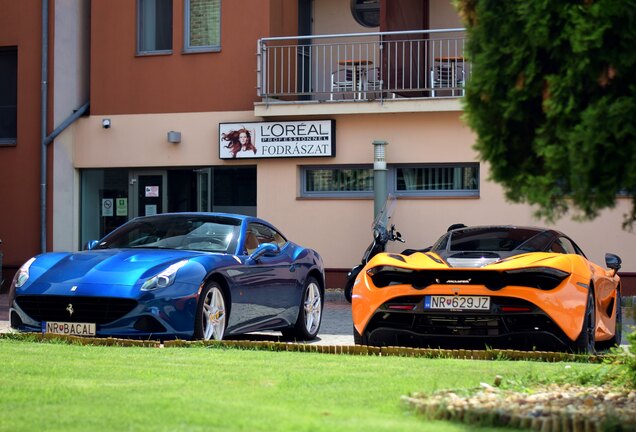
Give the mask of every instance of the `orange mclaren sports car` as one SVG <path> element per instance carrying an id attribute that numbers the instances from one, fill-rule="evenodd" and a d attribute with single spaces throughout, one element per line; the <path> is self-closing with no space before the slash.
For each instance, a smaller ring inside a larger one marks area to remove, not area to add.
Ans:
<path id="1" fill-rule="evenodd" d="M 618 256 L 606 253 L 606 269 L 588 260 L 582 251 L 570 238 L 555 230 L 529 227 L 504 226 L 462 227 L 446 232 L 432 247 L 419 251 L 408 250 L 401 254 L 383 253 L 376 255 L 359 274 L 353 287 L 352 310 L 355 344 L 384 346 L 413 346 L 417 347 L 554 349 L 585 353 L 621 344 L 621 303 L 620 280 L 617 273 L 622 262 Z"/>

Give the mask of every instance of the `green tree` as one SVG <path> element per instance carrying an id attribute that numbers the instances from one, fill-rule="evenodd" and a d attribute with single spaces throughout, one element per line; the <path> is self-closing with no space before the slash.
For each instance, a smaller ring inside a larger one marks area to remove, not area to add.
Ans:
<path id="1" fill-rule="evenodd" d="M 617 195 L 630 195 L 632 200 L 631 213 L 625 215 L 625 226 L 632 226 L 636 218 L 636 0 L 456 0 L 456 6 L 467 28 L 468 42 L 467 54 L 473 68 L 464 99 L 465 118 L 478 137 L 475 147 L 482 159 L 490 164 L 492 179 L 504 186 L 508 200 L 536 205 L 538 216 L 553 221 L 570 209 L 580 219 L 594 219 L 602 209 L 615 207 Z"/>

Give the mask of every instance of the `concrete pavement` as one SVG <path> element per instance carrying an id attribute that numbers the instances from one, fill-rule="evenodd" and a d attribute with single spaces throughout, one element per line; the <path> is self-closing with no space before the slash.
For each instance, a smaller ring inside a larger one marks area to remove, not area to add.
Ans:
<path id="1" fill-rule="evenodd" d="M 319 345 L 353 345 L 351 306 L 345 299 L 342 290 L 327 290 L 325 297 L 325 302 L 321 327 L 318 338 L 307 343 Z M 623 322 L 624 326 L 622 344 L 627 344 L 626 335 L 636 330 L 636 297 L 625 297 L 623 306 Z M 8 293 L 4 292 L 0 294 L 0 333 L 10 331 L 9 322 L 9 314 Z M 277 341 L 280 337 L 280 332 L 265 332 L 254 334 L 244 335 L 239 339 L 250 340 L 268 340 Z"/>
<path id="2" fill-rule="evenodd" d="M 308 343 L 320 345 L 353 345 L 351 310 L 350 304 L 345 299 L 341 290 L 327 290 L 325 297 L 325 302 L 321 327 L 318 338 Z M 9 312 L 8 293 L 4 292 L 0 294 L 0 333 L 2 333 L 10 331 L 9 320 Z M 280 332 L 269 332 L 265 333 L 253 334 L 243 336 L 242 339 L 271 340 L 278 340 L 280 337 Z"/>

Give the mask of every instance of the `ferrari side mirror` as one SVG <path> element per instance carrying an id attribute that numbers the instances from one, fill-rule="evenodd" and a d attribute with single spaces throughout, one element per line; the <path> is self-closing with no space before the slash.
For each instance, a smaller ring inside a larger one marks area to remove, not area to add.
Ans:
<path id="1" fill-rule="evenodd" d="M 272 243 L 263 243 L 258 246 L 256 250 L 247 258 L 250 260 L 257 261 L 260 257 L 265 256 L 273 256 L 277 255 L 280 251 L 279 245 Z"/>
<path id="2" fill-rule="evenodd" d="M 99 241 L 97 240 L 89 240 L 85 245 L 84 250 L 91 250 L 95 248 L 98 245 Z"/>

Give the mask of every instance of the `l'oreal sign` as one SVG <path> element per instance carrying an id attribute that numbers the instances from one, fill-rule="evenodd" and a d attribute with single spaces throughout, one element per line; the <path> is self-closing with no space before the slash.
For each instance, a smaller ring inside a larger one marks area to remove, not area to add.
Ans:
<path id="1" fill-rule="evenodd" d="M 319 121 L 265 122 L 245 123 L 219 123 L 219 158 L 224 159 L 267 158 L 310 157 L 335 157 L 335 120 L 321 120 Z"/>

